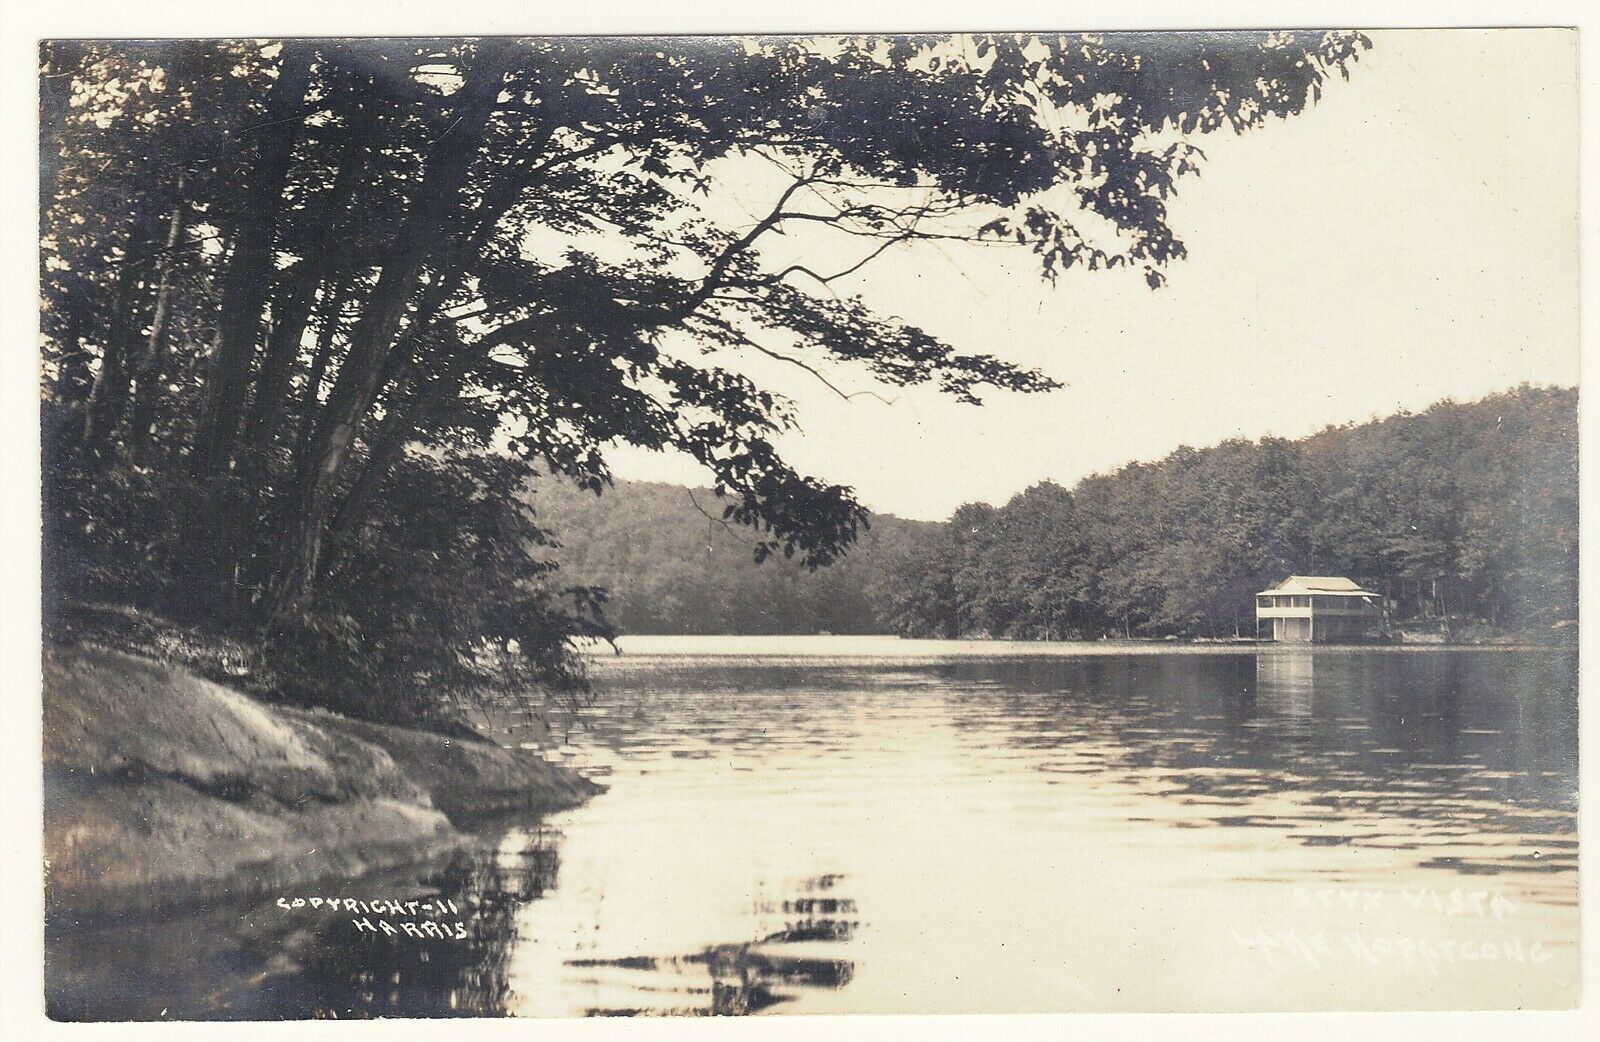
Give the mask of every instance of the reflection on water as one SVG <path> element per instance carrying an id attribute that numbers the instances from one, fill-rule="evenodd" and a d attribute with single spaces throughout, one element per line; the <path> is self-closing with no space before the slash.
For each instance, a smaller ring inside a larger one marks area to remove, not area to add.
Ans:
<path id="1" fill-rule="evenodd" d="M 366 902 L 450 900 L 458 911 L 446 916 L 388 916 L 392 925 L 431 919 L 441 927 L 419 937 L 398 927 L 394 934 L 357 928 L 355 919 L 375 923 L 379 914 L 308 906 L 285 909 L 272 896 L 241 907 L 222 903 L 195 912 L 148 919 L 111 918 L 82 926 L 51 922 L 46 936 L 47 992 L 51 1015 L 58 1019 L 246 1019 L 461 1016 L 502 1014 L 510 997 L 507 960 L 515 940 L 517 911 L 554 885 L 559 861 L 553 836 L 546 830 L 515 827 L 486 835 L 484 844 L 459 852 L 442 865 L 305 888 L 283 899 L 350 898 Z"/>
<path id="2" fill-rule="evenodd" d="M 751 942 L 719 945 L 684 957 L 573 958 L 565 966 L 590 971 L 570 978 L 579 987 L 650 998 L 653 1002 L 622 1007 L 585 1006 L 586 1015 L 743 1015 L 762 1011 L 812 989 L 836 989 L 848 984 L 855 966 L 849 959 L 831 957 L 810 942 L 847 942 L 858 923 L 847 917 L 856 910 L 853 899 L 830 896 L 805 896 L 783 901 L 784 928 Z M 805 882 L 806 893 L 833 890 L 838 878 L 827 876 Z"/>
<path id="3" fill-rule="evenodd" d="M 87 1016 L 322 1016 L 573 1015 L 1558 1006 L 1576 1000 L 1576 655 L 1564 652 L 1311 649 L 1211 650 L 837 640 L 633 642 L 642 652 L 597 663 L 603 698 L 550 754 L 604 778 L 608 792 L 549 821 L 487 830 L 483 846 L 436 872 L 387 885 L 456 899 L 468 913 L 466 940 L 395 938 L 350 929 L 348 917 L 286 917 L 275 907 L 221 909 L 103 932 L 56 931 L 50 984 L 58 1012 Z"/>
<path id="4" fill-rule="evenodd" d="M 1255 662 L 1256 683 L 1255 696 L 1257 705 L 1280 717 L 1306 717 L 1311 715 L 1315 680 L 1316 654 L 1296 649 L 1282 654 L 1257 656 Z"/>

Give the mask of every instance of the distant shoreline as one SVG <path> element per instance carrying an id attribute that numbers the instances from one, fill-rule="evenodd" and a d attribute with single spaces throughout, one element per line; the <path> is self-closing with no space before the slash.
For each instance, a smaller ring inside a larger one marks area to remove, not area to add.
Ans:
<path id="1" fill-rule="evenodd" d="M 893 634 L 627 634 L 617 637 L 615 652 L 603 642 L 585 649 L 585 656 L 592 662 L 672 656 L 789 657 L 979 657 L 996 653 L 1019 657 L 1166 653 L 1187 654 L 1274 654 L 1374 652 L 1391 653 L 1458 651 L 1489 652 L 1575 652 L 1578 645 L 1530 642 L 1314 644 L 1261 641 L 1144 638 L 1068 641 L 1054 641 L 972 637 L 942 639 L 901 637 Z"/>

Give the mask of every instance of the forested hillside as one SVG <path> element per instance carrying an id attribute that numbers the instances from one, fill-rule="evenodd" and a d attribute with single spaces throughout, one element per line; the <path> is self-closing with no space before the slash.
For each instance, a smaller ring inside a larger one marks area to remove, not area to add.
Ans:
<path id="1" fill-rule="evenodd" d="M 621 631 L 666 633 L 893 632 L 908 636 L 987 636 L 1031 639 L 1128 635 L 1222 636 L 1253 632 L 1253 594 L 1291 573 L 1347 575 L 1388 596 L 1394 619 L 1427 622 L 1454 635 L 1473 625 L 1534 634 L 1558 633 L 1577 613 L 1578 509 L 1577 391 L 1523 387 L 1468 404 L 1442 402 L 1421 413 L 1332 428 L 1300 440 L 1231 440 L 1207 449 L 1180 448 L 1158 463 L 1136 463 L 1067 488 L 1044 482 L 1000 506 L 966 504 L 944 525 L 879 516 L 844 560 L 812 573 L 781 558 L 756 566 L 748 532 L 713 519 L 721 512 L 709 492 L 651 483 L 621 484 L 600 499 L 557 482 L 541 482 L 533 499 L 540 523 L 564 544 L 555 554 L 563 581 L 610 588 L 609 618 Z"/>
<path id="2" fill-rule="evenodd" d="M 894 631 L 909 635 L 1097 636 L 1106 634 L 1210 636 L 1253 631 L 1253 593 L 1292 573 L 1347 575 L 1389 596 L 1397 619 L 1437 619 L 1445 631 L 1474 623 L 1543 634 L 1576 617 L 1578 564 L 1577 391 L 1523 387 L 1468 404 L 1441 402 L 1422 413 L 1327 429 L 1303 440 L 1231 440 L 1201 451 L 1183 446 L 1158 463 L 1138 463 L 1081 481 L 1071 490 L 1046 482 L 1000 506 L 963 505 L 947 525 L 897 561 L 878 610 Z"/>
<path id="3" fill-rule="evenodd" d="M 619 482 L 600 498 L 565 481 L 545 479 L 536 482 L 531 500 L 541 526 L 563 545 L 548 555 L 560 564 L 560 581 L 608 589 L 607 619 L 623 633 L 882 633 L 888 624 L 876 613 L 876 591 L 885 584 L 888 562 L 910 555 L 943 527 L 938 524 L 875 514 L 849 554 L 831 566 L 809 571 L 796 560 L 776 556 L 758 565 L 754 560 L 755 532 L 719 519 L 723 504 L 708 490 L 651 482 Z"/>

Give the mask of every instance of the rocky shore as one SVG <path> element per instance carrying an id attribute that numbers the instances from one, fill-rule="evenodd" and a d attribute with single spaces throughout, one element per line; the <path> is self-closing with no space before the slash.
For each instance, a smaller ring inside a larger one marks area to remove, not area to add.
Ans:
<path id="1" fill-rule="evenodd" d="M 442 857 L 469 840 L 464 831 L 474 817 L 514 811 L 548 812 L 580 804 L 601 787 L 564 768 L 491 743 L 359 721 L 337 715 L 273 705 L 159 661 L 94 647 L 54 647 L 44 655 L 44 841 L 48 909 L 52 915 L 88 916 L 269 892 L 326 879 L 345 878 Z"/>

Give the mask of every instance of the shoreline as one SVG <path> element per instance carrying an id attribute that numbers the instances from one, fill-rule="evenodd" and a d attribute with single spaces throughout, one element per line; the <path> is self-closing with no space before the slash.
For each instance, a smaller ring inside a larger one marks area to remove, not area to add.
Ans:
<path id="1" fill-rule="evenodd" d="M 976 637 L 946 638 L 907 638 L 892 634 L 624 634 L 617 637 L 614 649 L 597 645 L 582 652 L 591 665 L 601 668 L 658 658 L 702 655 L 723 658 L 828 658 L 886 654 L 909 658 L 1055 657 L 1162 654 L 1271 656 L 1341 654 L 1364 652 L 1387 654 L 1529 652 L 1552 653 L 1576 652 L 1576 644 L 1529 641 L 1355 643 L 1339 644 L 1193 639 L 1133 638 L 1055 641 Z"/>
<path id="2" fill-rule="evenodd" d="M 415 865 L 426 866 L 471 843 L 474 822 L 510 813 L 545 814 L 580 804 L 604 788 L 566 768 L 496 744 L 352 719 L 331 712 L 272 705 L 184 668 L 97 645 L 46 646 L 44 653 L 44 839 L 47 916 L 81 920 L 252 895 Z"/>

